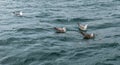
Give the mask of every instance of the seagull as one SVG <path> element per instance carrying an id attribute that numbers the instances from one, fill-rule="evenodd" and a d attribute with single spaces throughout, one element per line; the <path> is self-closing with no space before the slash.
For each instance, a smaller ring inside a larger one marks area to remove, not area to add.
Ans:
<path id="1" fill-rule="evenodd" d="M 79 29 L 82 31 L 86 31 L 87 29 L 88 24 L 84 25 L 82 25 L 79 23 L 78 22 Z"/>
<path id="2" fill-rule="evenodd" d="M 66 32 L 66 28 L 64 27 L 60 28 L 56 27 L 53 28 L 55 29 L 57 33 L 65 33 Z"/>
<path id="3" fill-rule="evenodd" d="M 12 13 L 15 14 L 17 16 L 22 16 L 23 14 L 23 12 L 21 11 L 16 11 Z"/>
<path id="4" fill-rule="evenodd" d="M 80 33 L 84 36 L 84 39 L 90 39 L 95 38 L 95 34 L 93 33 L 89 34 L 81 31 Z"/>

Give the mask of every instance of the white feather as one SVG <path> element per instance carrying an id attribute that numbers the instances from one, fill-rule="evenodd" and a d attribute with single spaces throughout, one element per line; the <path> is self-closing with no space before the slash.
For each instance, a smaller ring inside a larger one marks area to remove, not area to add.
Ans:
<path id="1" fill-rule="evenodd" d="M 92 33 L 89 35 L 92 37 L 94 37 L 94 34 Z"/>
<path id="2" fill-rule="evenodd" d="M 66 32 L 66 28 L 64 26 L 63 28 L 64 32 Z"/>
<path id="3" fill-rule="evenodd" d="M 79 28 L 82 30 L 87 30 L 87 28 L 88 24 L 84 25 L 79 25 Z"/>

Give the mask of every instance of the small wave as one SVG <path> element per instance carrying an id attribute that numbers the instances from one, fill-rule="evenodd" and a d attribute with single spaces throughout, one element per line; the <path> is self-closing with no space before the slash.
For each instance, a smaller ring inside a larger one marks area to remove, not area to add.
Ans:
<path id="1" fill-rule="evenodd" d="M 16 30 L 19 32 L 24 31 L 22 32 L 34 31 L 39 32 L 43 31 L 47 31 L 47 29 L 43 28 L 20 28 Z"/>
<path id="2" fill-rule="evenodd" d="M 115 18 L 120 18 L 120 14 L 112 14 L 111 16 Z"/>
<path id="3" fill-rule="evenodd" d="M 42 13 L 38 15 L 34 16 L 37 18 L 43 18 L 48 17 L 52 15 L 52 13 L 48 12 L 50 13 Z"/>
<path id="4" fill-rule="evenodd" d="M 11 37 L 9 38 L 8 38 L 4 40 L 0 40 L 0 45 L 8 45 L 14 43 L 14 41 L 20 40 L 18 39 L 20 38 Z"/>
<path id="5" fill-rule="evenodd" d="M 112 0 L 115 1 L 120 1 L 120 0 Z"/>
<path id="6" fill-rule="evenodd" d="M 105 23 L 100 25 L 94 26 L 90 26 L 90 28 L 95 29 L 102 29 L 114 27 L 119 27 L 119 22 L 115 23 Z"/>
<path id="7" fill-rule="evenodd" d="M 113 65 L 115 64 L 107 63 L 102 62 L 98 62 L 94 64 L 97 65 Z"/>
<path id="8" fill-rule="evenodd" d="M 57 58 L 62 56 L 63 55 L 59 52 L 54 51 L 52 52 L 53 51 L 47 52 L 48 51 L 44 52 L 40 51 L 42 52 L 32 52 L 28 55 L 27 56 L 26 62 L 27 61 L 29 60 L 27 59 L 35 58 L 40 61 L 49 60 L 53 60 L 57 59 Z M 34 56 L 33 57 L 33 55 L 34 55 Z"/>
<path id="9" fill-rule="evenodd" d="M 112 36 L 106 36 L 103 38 L 110 38 L 114 37 L 115 38 L 119 38 L 120 36 L 120 35 L 114 35 Z"/>
<path id="10" fill-rule="evenodd" d="M 114 38 L 120 37 L 120 35 L 114 35 Z"/>
<path id="11" fill-rule="evenodd" d="M 63 41 L 72 41 L 70 42 L 77 40 L 73 37 L 58 37 L 57 36 L 58 40 Z"/>
<path id="12" fill-rule="evenodd" d="M 89 18 L 85 18 L 79 17 L 81 18 L 73 18 L 69 20 L 72 21 L 76 21 L 80 22 L 78 21 L 82 22 L 86 22 L 90 21 L 101 20 L 98 18 L 93 18 L 95 19 Z"/>
<path id="13" fill-rule="evenodd" d="M 23 62 L 23 59 L 19 57 L 11 56 L 9 57 L 7 57 L 2 60 L 1 60 L 0 64 L 4 64 L 2 65 L 6 64 L 4 65 L 8 64 L 10 65 L 19 64 L 22 60 Z"/>
<path id="14" fill-rule="evenodd" d="M 116 55 L 116 56 L 112 58 L 106 59 L 106 61 L 119 61 L 120 60 L 120 56 Z"/>
<path id="15" fill-rule="evenodd" d="M 93 19 L 87 18 L 72 18 L 68 19 L 62 18 L 60 19 L 56 19 L 53 21 L 58 22 L 62 22 L 66 23 L 70 22 L 68 23 L 72 22 L 70 23 L 79 22 L 86 22 L 90 21 L 101 20 L 98 18 Z"/>
<path id="16" fill-rule="evenodd" d="M 92 52 L 76 52 L 73 54 L 74 55 L 69 58 L 70 59 L 77 59 L 89 57 L 89 54 Z"/>
<path id="17" fill-rule="evenodd" d="M 69 20 L 66 19 L 55 19 L 56 22 L 65 22 Z"/>
<path id="18" fill-rule="evenodd" d="M 115 48 L 120 46 L 119 43 L 94 43 L 96 44 L 91 46 L 80 48 L 82 49 L 77 49 L 76 48 L 77 52 L 81 51 L 79 52 L 87 50 L 88 48 L 89 50 L 96 49 L 109 48 Z"/>
<path id="19" fill-rule="evenodd" d="M 45 42 L 49 43 L 48 42 L 50 43 L 51 39 L 53 41 L 66 42 L 75 42 L 81 40 L 79 38 L 68 35 L 67 37 L 64 33 L 63 35 L 61 34 L 56 35 L 58 36 L 54 35 L 49 35 L 39 38 L 42 40 L 47 40 Z M 66 32 L 66 34 L 67 34 L 67 33 Z"/>
<path id="20" fill-rule="evenodd" d="M 29 52 L 31 53 L 27 52 L 27 54 L 23 54 L 23 52 L 20 56 L 19 54 L 17 55 L 16 55 L 12 56 L 14 55 L 6 57 L 0 61 L 0 64 L 4 64 L 17 65 L 28 65 L 32 63 L 33 62 L 39 61 L 42 62 L 49 60 L 48 61 L 54 60 L 61 57 L 63 55 L 59 52 L 52 51 L 54 52 L 50 51 L 52 52 L 40 52 L 36 51 L 38 52 Z"/>
<path id="21" fill-rule="evenodd" d="M 119 46 L 120 46 L 119 43 L 105 43 L 101 44 L 96 45 L 98 46 L 90 47 L 87 48 L 91 49 L 95 49 L 104 48 L 115 48 Z"/>
<path id="22" fill-rule="evenodd" d="M 104 2 L 99 4 L 101 5 L 99 6 L 104 7 L 110 7 L 114 6 L 114 3 L 107 3 L 109 2 L 105 3 Z"/>

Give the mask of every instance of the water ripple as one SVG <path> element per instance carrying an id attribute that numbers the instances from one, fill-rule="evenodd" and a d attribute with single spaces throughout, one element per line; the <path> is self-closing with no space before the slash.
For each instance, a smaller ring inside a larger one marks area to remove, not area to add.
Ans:
<path id="1" fill-rule="evenodd" d="M 0 0 L 0 8 L 1 6 L 0 13 L 0 17 L 1 15 L 0 22 L 0 65 L 119 65 L 120 57 L 119 53 L 120 47 L 119 38 L 120 40 L 120 29 L 119 31 L 120 26 L 119 17 L 120 19 L 119 10 L 120 10 L 119 5 L 119 0 L 67 0 L 40 0 L 4 0 Z M 77 22 L 78 24 L 78 22 L 82 24 L 88 24 L 88 28 L 87 33 L 93 33 L 97 34 L 95 39 L 84 40 L 82 35 L 79 32 Z M 64 33 L 55 33 L 54 27 L 66 27 L 68 32 Z M 23 11 L 23 16 L 21 17 L 10 14 L 15 11 Z"/>

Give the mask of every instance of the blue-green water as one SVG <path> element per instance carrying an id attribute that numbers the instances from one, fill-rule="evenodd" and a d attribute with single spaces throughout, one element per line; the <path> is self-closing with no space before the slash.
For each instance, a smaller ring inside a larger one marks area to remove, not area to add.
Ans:
<path id="1" fill-rule="evenodd" d="M 0 0 L 0 65 L 120 65 L 120 1 L 118 0 Z M 92 33 L 92 32 L 96 34 L 96 37 L 93 41 L 92 39 L 88 40 L 84 40 L 82 36 L 79 32 L 77 24 L 79 22 L 82 24 L 88 24 L 88 33 Z M 65 27 L 67 28 L 67 32 L 62 34 L 58 34 L 54 31 L 53 27 Z M 23 16 L 21 17 L 16 16 L 11 13 L 15 11 L 23 11 Z"/>

